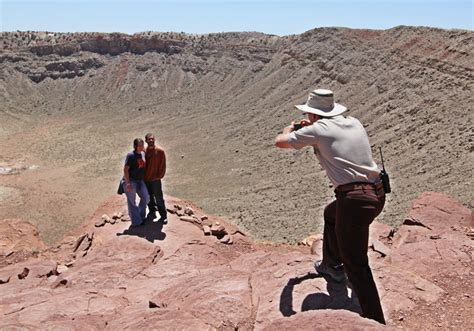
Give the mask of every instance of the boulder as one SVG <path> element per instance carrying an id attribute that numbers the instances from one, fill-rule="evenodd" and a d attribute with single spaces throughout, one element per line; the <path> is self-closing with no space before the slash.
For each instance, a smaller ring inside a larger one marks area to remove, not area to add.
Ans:
<path id="1" fill-rule="evenodd" d="M 204 235 L 209 236 L 207 235 L 211 235 L 211 228 L 207 225 L 203 225 L 203 229 Z"/>
<path id="2" fill-rule="evenodd" d="M 53 282 L 51 285 L 51 288 L 54 289 L 55 289 L 61 286 L 70 286 L 71 284 L 68 279 L 61 276 L 58 276 Z"/>
<path id="3" fill-rule="evenodd" d="M 322 254 L 323 242 L 322 237 L 320 240 L 316 240 L 312 241 L 310 251 L 312 255 L 320 255 Z"/>
<path id="4" fill-rule="evenodd" d="M 393 237 L 390 258 L 394 266 L 408 270 L 430 280 L 435 279 L 442 264 L 444 270 L 456 270 L 460 272 L 465 269 L 465 264 L 470 263 L 471 259 L 464 251 L 463 247 L 468 247 L 473 244 L 467 235 L 472 219 L 472 211 L 445 195 L 433 192 L 426 192 L 413 202 L 413 206 L 409 213 L 409 222 L 405 222 L 398 228 Z"/>
<path id="5" fill-rule="evenodd" d="M 57 274 L 57 266 L 56 262 L 48 260 L 36 259 L 29 259 L 0 269 L 0 284 L 5 283 L 11 282 L 15 282 L 19 280 L 24 281 L 32 281 L 36 283 L 36 279 L 42 278 L 46 278 L 51 276 Z"/>
<path id="6" fill-rule="evenodd" d="M 230 245 L 233 244 L 233 241 L 231 236 L 227 234 L 223 236 L 219 241 L 222 243 Z"/>
<path id="7" fill-rule="evenodd" d="M 103 214 L 101 218 L 101 220 L 105 222 L 105 223 L 109 223 L 111 219 L 111 217 L 106 214 Z"/>
<path id="8" fill-rule="evenodd" d="M 197 218 L 192 216 L 181 216 L 179 219 L 182 221 L 188 222 L 196 225 L 200 227 L 202 222 Z"/>
<path id="9" fill-rule="evenodd" d="M 8 283 L 12 275 L 10 272 L 5 272 L 4 270 L 0 270 L 0 285 L 3 284 Z"/>
<path id="10" fill-rule="evenodd" d="M 26 221 L 18 219 L 5 219 L 0 221 L 0 261 L 3 257 L 7 257 L 18 251 L 24 251 L 31 252 L 35 250 L 42 250 L 47 248 L 40 238 L 39 233 L 36 227 L 30 223 Z"/>
<path id="11" fill-rule="evenodd" d="M 313 242 L 318 241 L 322 241 L 323 237 L 323 235 L 321 234 L 314 234 L 305 238 L 297 244 L 307 246 L 312 246 Z"/>
<path id="12" fill-rule="evenodd" d="M 193 208 L 189 207 L 185 207 L 184 212 L 185 214 L 190 216 L 195 214 L 195 212 Z"/>
<path id="13" fill-rule="evenodd" d="M 58 265 L 57 269 L 57 273 L 60 274 L 64 273 L 65 272 L 69 269 L 69 267 L 65 265 Z"/>
<path id="14" fill-rule="evenodd" d="M 94 235 L 94 232 L 90 232 L 82 235 L 78 238 L 74 246 L 73 251 L 76 257 L 77 256 L 83 256 L 87 255 L 87 253 L 92 244 L 93 239 Z"/>
<path id="15" fill-rule="evenodd" d="M 211 227 L 211 231 L 212 235 L 217 236 L 219 236 L 227 234 L 225 227 L 222 225 L 213 224 Z"/>
<path id="16" fill-rule="evenodd" d="M 106 223 L 106 221 L 102 219 L 101 219 L 95 223 L 95 227 L 101 227 L 105 225 Z"/>
<path id="17" fill-rule="evenodd" d="M 372 239 L 372 241 L 369 246 L 371 248 L 376 252 L 378 252 L 383 257 L 389 255 L 390 251 L 390 249 L 380 241 L 376 239 Z"/>
<path id="18" fill-rule="evenodd" d="M 413 202 L 409 215 L 409 219 L 416 219 L 430 229 L 435 229 L 439 232 L 443 233 L 452 231 L 454 226 L 455 227 L 465 228 L 474 226 L 474 221 L 472 211 L 455 200 L 441 193 L 433 192 L 424 192 L 420 197 Z"/>

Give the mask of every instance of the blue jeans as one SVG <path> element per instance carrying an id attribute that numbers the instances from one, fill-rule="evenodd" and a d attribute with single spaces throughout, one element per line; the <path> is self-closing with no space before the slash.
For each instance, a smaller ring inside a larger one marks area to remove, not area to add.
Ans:
<path id="1" fill-rule="evenodd" d="M 149 195 L 145 184 L 143 180 L 134 180 L 130 180 L 132 189 L 129 193 L 125 187 L 125 193 L 127 198 L 128 210 L 132 225 L 138 225 L 142 224 L 146 216 L 146 207 L 149 201 Z M 136 195 L 138 195 L 140 199 L 139 205 L 137 207 L 136 200 Z"/>

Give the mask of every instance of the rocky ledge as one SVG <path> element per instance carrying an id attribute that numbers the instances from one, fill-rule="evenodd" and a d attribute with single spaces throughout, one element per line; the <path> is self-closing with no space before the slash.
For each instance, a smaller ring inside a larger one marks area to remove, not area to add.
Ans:
<path id="1" fill-rule="evenodd" d="M 255 243 L 234 226 L 217 217 L 204 215 L 200 209 L 190 203 L 171 198 L 166 199 L 170 214 L 168 225 L 150 222 L 141 227 L 131 228 L 122 198 L 116 197 L 103 204 L 83 227 L 56 246 L 47 248 L 39 241 L 37 232 L 29 223 L 19 220 L 0 221 L 0 290 L 0 329 L 36 329 L 57 328 L 98 330 L 134 328 L 212 330 L 255 330 L 384 329 L 403 323 L 404 316 L 416 307 L 442 304 L 446 300 L 448 288 L 441 285 L 443 276 L 472 279 L 472 212 L 448 197 L 437 193 L 424 193 L 414 204 L 403 225 L 395 229 L 379 223 L 373 224 L 370 241 L 370 259 L 388 322 L 388 327 L 360 317 L 357 299 L 347 285 L 328 282 L 313 270 L 313 261 L 320 257 L 321 236 L 311 236 L 297 246 Z M 460 307 L 473 302 L 470 294 L 455 299 Z"/>
<path id="2" fill-rule="evenodd" d="M 146 32 L 129 35 L 121 33 L 57 33 L 35 32 L 1 32 L 0 37 L 0 69 L 11 65 L 16 71 L 25 75 L 34 82 L 38 83 L 48 78 L 55 79 L 71 79 L 84 76 L 90 72 L 94 75 L 94 70 L 111 63 L 113 58 L 120 55 L 130 56 L 151 53 L 159 54 L 168 58 L 177 59 L 185 58 L 182 64 L 183 70 L 195 73 L 203 71 L 204 64 L 211 66 L 212 62 L 207 63 L 207 59 L 214 56 L 221 57 L 225 55 L 235 58 L 237 62 L 248 60 L 255 62 L 253 70 L 258 71 L 264 63 L 268 63 L 276 50 L 266 45 L 274 37 L 256 33 L 231 33 L 200 35 L 189 35 L 182 33 L 170 33 Z M 146 71 L 151 67 L 146 64 L 137 66 L 139 71 Z M 160 61 L 155 61 L 154 66 L 159 65 Z M 200 64 L 194 63 L 197 58 Z"/>

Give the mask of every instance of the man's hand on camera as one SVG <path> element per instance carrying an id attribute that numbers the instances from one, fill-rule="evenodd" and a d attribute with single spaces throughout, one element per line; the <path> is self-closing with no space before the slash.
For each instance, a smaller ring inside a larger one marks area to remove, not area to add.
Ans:
<path id="1" fill-rule="evenodd" d="M 275 146 L 279 148 L 294 148 L 289 142 L 289 136 L 294 130 L 295 132 L 295 121 L 292 121 L 290 125 L 284 128 L 281 134 L 277 135 L 275 139 Z M 300 123 L 302 127 L 307 126 L 312 124 L 309 120 L 305 119 L 303 119 L 298 122 Z"/>
<path id="2" fill-rule="evenodd" d="M 294 120 L 290 125 L 284 128 L 281 134 L 277 135 L 276 139 L 275 140 L 275 146 L 281 148 L 292 148 L 288 141 L 289 141 L 289 134 L 295 130 L 294 125 Z"/>
<path id="3" fill-rule="evenodd" d="M 311 122 L 310 121 L 306 119 L 303 119 L 298 122 L 301 124 L 302 128 L 303 127 L 311 125 Z"/>
<path id="4" fill-rule="evenodd" d="M 292 121 L 290 126 L 287 127 L 283 129 L 283 134 L 287 134 L 292 132 L 296 130 L 295 126 L 295 122 L 297 124 L 299 124 L 300 128 L 303 127 L 310 125 L 311 125 L 311 122 L 309 120 L 305 119 L 301 119 L 301 120 L 294 122 L 296 121 Z"/>

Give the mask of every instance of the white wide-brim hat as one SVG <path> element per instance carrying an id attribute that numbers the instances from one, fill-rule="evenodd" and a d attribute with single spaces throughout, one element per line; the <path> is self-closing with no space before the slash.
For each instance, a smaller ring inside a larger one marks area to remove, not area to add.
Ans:
<path id="1" fill-rule="evenodd" d="M 349 110 L 344 106 L 340 104 L 334 102 L 334 96 L 332 91 L 324 89 L 316 89 L 310 93 L 306 104 L 302 105 L 296 105 L 295 107 L 302 111 L 306 113 L 312 113 L 320 116 L 327 117 L 331 117 L 339 115 Z"/>

